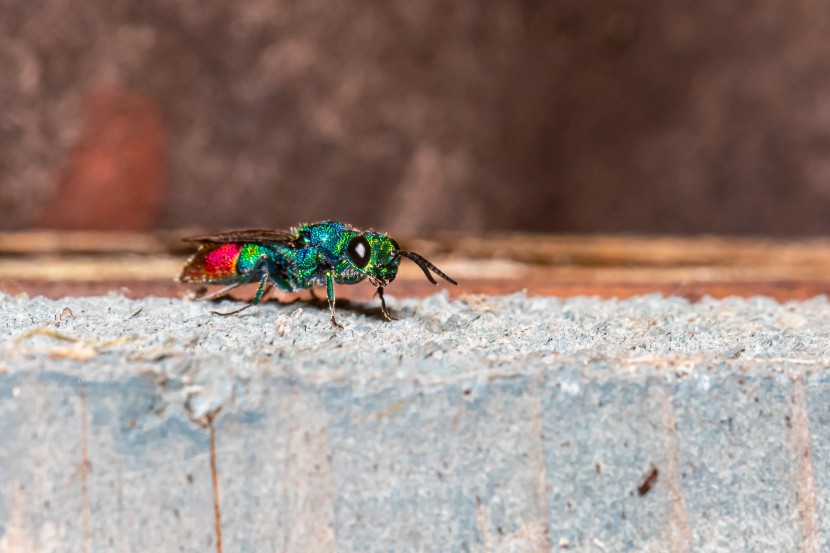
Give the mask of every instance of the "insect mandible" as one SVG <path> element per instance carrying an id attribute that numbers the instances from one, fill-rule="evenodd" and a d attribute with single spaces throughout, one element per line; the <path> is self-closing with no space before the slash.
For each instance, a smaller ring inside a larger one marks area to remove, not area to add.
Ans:
<path id="1" fill-rule="evenodd" d="M 331 323 L 341 330 L 343 326 L 336 320 L 334 284 L 355 284 L 367 279 L 377 289 L 383 316 L 388 320 L 393 320 L 386 306 L 383 289 L 395 279 L 402 256 L 418 264 L 432 284 L 438 285 L 431 272 L 454 285 L 459 284 L 421 256 L 413 252 L 401 250 L 395 240 L 382 233 L 360 230 L 338 221 L 326 221 L 300 226 L 292 231 L 258 229 L 234 230 L 183 239 L 199 244 L 198 250 L 187 262 L 178 278 L 179 282 L 216 284 L 225 285 L 223 289 L 203 299 L 218 299 L 240 285 L 256 282 L 260 283 L 249 305 L 227 314 L 236 313 L 260 302 L 272 286 L 285 292 L 294 292 L 318 285 L 326 286 Z"/>

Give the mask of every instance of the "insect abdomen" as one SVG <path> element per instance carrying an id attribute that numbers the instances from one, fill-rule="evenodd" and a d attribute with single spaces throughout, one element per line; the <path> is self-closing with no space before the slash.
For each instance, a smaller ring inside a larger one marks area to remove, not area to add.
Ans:
<path id="1" fill-rule="evenodd" d="M 214 282 L 226 280 L 237 275 L 237 263 L 244 245 L 237 243 L 227 243 L 223 244 L 209 244 L 201 246 L 197 252 L 190 259 L 185 266 L 179 278 L 181 282 Z"/>

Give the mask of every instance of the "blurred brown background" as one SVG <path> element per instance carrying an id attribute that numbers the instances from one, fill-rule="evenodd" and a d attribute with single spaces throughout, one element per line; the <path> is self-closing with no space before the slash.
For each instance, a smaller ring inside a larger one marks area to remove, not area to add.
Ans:
<path id="1" fill-rule="evenodd" d="M 814 0 L 702 1 L 684 4 L 667 0 L 457 1 L 255 0 L 0 0 L 0 228 L 143 229 L 183 227 L 285 227 L 303 221 L 334 217 L 357 225 L 404 232 L 508 229 L 533 231 L 779 234 L 826 234 L 830 223 L 830 4 Z"/>

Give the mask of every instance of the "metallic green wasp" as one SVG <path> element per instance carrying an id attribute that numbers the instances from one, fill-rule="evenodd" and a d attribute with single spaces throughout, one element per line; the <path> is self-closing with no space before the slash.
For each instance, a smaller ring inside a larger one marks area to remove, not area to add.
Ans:
<path id="1" fill-rule="evenodd" d="M 184 240 L 200 244 L 197 252 L 188 260 L 179 277 L 179 281 L 189 283 L 225 284 L 224 288 L 204 299 L 216 299 L 244 284 L 260 282 L 255 296 L 245 308 L 259 303 L 272 286 L 286 292 L 294 292 L 318 285 L 326 285 L 332 324 L 339 328 L 344 328 L 336 321 L 334 284 L 355 284 L 366 279 L 377 288 L 384 318 L 393 320 L 387 309 L 383 293 L 385 287 L 395 279 L 402 256 L 408 258 L 421 268 L 429 281 L 437 285 L 430 271 L 453 285 L 458 283 L 417 253 L 400 250 L 395 240 L 381 233 L 360 230 L 336 221 L 328 221 L 298 227 L 294 232 L 256 229 L 229 231 L 210 235 L 190 237 Z"/>

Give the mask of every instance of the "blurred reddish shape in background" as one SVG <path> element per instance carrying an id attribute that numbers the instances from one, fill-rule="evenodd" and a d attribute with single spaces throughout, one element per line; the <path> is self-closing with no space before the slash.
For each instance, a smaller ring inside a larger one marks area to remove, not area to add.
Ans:
<path id="1" fill-rule="evenodd" d="M 96 91 L 90 95 L 78 141 L 71 150 L 69 159 L 58 180 L 58 188 L 37 220 L 38 226 L 59 229 L 125 230 L 151 230 L 156 226 L 167 195 L 167 170 L 166 131 L 159 108 L 151 99 L 127 90 Z"/>

